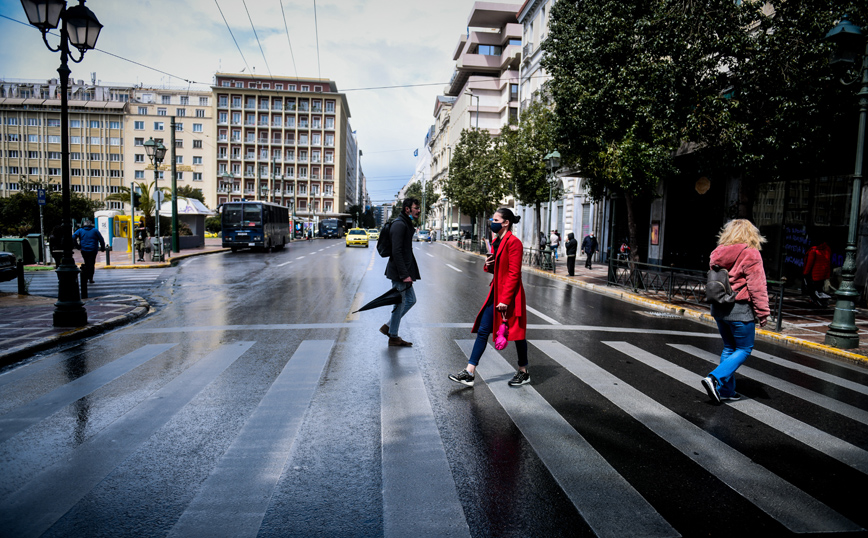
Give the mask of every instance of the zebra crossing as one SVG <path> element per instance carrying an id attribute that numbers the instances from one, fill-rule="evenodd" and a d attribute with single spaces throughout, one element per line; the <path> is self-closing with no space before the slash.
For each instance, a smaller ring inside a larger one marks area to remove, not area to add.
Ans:
<path id="1" fill-rule="evenodd" d="M 840 474 L 841 488 L 868 485 L 867 372 L 840 367 L 816 368 L 760 351 L 736 374 L 773 394 L 746 398 L 711 409 L 697 380 L 718 357 L 681 340 L 636 344 L 604 331 L 598 345 L 608 351 L 605 361 L 593 360 L 559 340 L 529 339 L 537 362 L 557 364 L 560 382 L 581 383 L 594 398 L 575 403 L 605 402 L 611 422 L 592 425 L 643 459 L 642 446 L 631 447 L 618 425 L 633 420 L 646 436 L 653 436 L 671 455 L 660 462 L 685 461 L 680 472 L 695 475 L 697 481 L 714 482 L 790 534 L 864 532 L 868 517 L 799 474 L 764 464 L 719 430 L 719 420 L 750 420 L 758 439 L 770 433 L 788 438 L 789 448 L 805 459 L 803 473 L 810 473 L 812 461 L 827 458 L 849 471 Z M 290 350 L 281 369 L 262 390 L 238 429 L 165 527 L 169 536 L 256 536 L 270 510 L 275 510 L 273 491 L 296 475 L 295 449 L 333 361 L 365 360 L 328 339 L 302 339 Z M 607 450 L 583 432 L 581 412 L 568 413 L 542 380 L 517 389 L 506 385 L 515 370 L 504 355 L 489 345 L 477 369 L 478 381 L 473 389 L 455 388 L 454 398 L 491 392 L 491 402 L 505 413 L 589 529 L 598 537 L 673 537 L 690 535 L 682 520 L 704 518 L 702 513 L 673 514 L 661 507 L 647 485 L 607 458 Z M 0 480 L 0 536 L 42 536 L 89 497 L 117 469 L 143 452 L 160 432 L 253 352 L 256 340 L 214 342 L 177 375 L 45 467 L 28 473 L 10 473 Z M 408 349 L 379 364 L 382 534 L 387 537 L 486 534 L 465 521 L 468 498 L 450 454 L 452 433 L 442 419 L 450 410 L 436 403 L 429 377 L 444 375 L 422 359 L 420 350 Z M 145 344 L 28 400 L 15 387 L 51 377 L 52 359 L 33 363 L 0 377 L 0 389 L 17 401 L 0 407 L 0 457 L 8 470 L 27 460 L 27 441 L 39 442 L 43 425 L 78 402 L 108 391 L 120 380 L 164 357 L 181 358 L 183 342 Z M 686 414 L 669 400 L 650 394 L 607 362 L 625 361 L 640 366 L 670 393 L 695 396 L 694 410 Z M 845 433 L 828 426 L 822 418 L 831 414 L 845 418 L 853 426 Z M 473 340 L 446 339 L 443 344 L 469 356 Z M 800 405 L 785 409 L 771 400 L 779 392 Z M 309 536 L 323 530 L 310 521 L 296 521 L 294 525 L 310 525 Z M 834 488 L 838 475 L 822 479 Z"/>
<path id="2" fill-rule="evenodd" d="M 159 285 L 164 279 L 164 269 L 159 267 L 154 269 L 116 270 L 96 270 L 94 283 L 88 283 L 88 297 L 93 297 L 117 294 L 125 294 L 142 295 Z M 58 282 L 56 273 L 52 271 L 25 272 L 28 294 L 41 296 L 56 297 L 58 292 Z M 17 280 L 0 283 L 0 292 L 17 293 Z"/>

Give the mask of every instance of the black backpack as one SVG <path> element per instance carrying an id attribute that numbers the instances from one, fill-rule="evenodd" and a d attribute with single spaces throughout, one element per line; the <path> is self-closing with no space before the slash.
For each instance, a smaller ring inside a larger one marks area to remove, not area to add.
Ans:
<path id="1" fill-rule="evenodd" d="M 719 305 L 730 304 L 735 302 L 738 290 L 733 290 L 730 284 L 728 270 L 717 265 L 713 265 L 707 274 L 707 280 L 705 290 L 706 302 Z"/>
<path id="2" fill-rule="evenodd" d="M 380 231 L 376 247 L 380 256 L 384 258 L 390 258 L 392 251 L 391 233 L 390 235 L 391 226 L 394 220 L 390 221 L 387 221 L 381 231 Z"/>

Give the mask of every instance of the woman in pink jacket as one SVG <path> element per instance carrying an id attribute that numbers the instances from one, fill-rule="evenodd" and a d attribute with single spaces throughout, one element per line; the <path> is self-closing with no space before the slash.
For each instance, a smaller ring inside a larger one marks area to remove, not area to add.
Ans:
<path id="1" fill-rule="evenodd" d="M 770 314 L 766 280 L 760 249 L 766 240 L 752 223 L 745 219 L 735 219 L 726 224 L 719 235 L 718 246 L 711 254 L 709 265 L 727 269 L 732 289 L 737 292 L 736 301 L 730 304 L 722 305 L 712 303 L 711 314 L 716 320 L 724 345 L 719 366 L 701 381 L 711 400 L 719 404 L 723 400 L 739 400 L 740 396 L 735 390 L 734 372 L 751 354 L 754 345 L 756 322 L 764 327 Z"/>

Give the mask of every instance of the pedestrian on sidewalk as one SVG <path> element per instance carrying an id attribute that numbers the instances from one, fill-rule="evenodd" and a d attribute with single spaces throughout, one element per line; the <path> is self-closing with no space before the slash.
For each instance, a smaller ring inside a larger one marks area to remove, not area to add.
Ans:
<path id="1" fill-rule="evenodd" d="M 399 328 L 402 318 L 416 304 L 416 297 L 413 288 L 413 282 L 421 279 L 417 263 L 413 253 L 412 239 L 415 232 L 414 221 L 418 219 L 421 211 L 419 199 L 407 198 L 403 201 L 401 214 L 390 224 L 391 254 L 387 263 L 385 274 L 392 282 L 392 288 L 401 293 L 402 301 L 393 308 L 389 323 L 382 326 L 379 331 L 389 337 L 388 346 L 407 347 L 413 346 L 411 342 L 403 340 L 399 335 Z"/>
<path id="2" fill-rule="evenodd" d="M 552 230 L 550 238 L 550 245 L 553 252 L 553 257 L 556 262 L 558 258 L 558 250 L 560 242 L 560 236 L 557 230 Z"/>
<path id="3" fill-rule="evenodd" d="M 135 249 L 138 253 L 138 261 L 144 261 L 144 256 L 149 235 L 147 229 L 143 223 L 139 223 L 139 227 L 135 230 Z"/>
<path id="4" fill-rule="evenodd" d="M 762 258 L 760 254 L 761 245 L 767 241 L 752 223 L 745 219 L 735 219 L 726 224 L 719 235 L 718 246 L 710 255 L 709 268 L 716 266 L 727 270 L 731 287 L 736 294 L 734 303 L 721 304 L 711 303 L 711 314 L 716 321 L 724 344 L 719 366 L 701 381 L 711 400 L 718 404 L 723 400 L 737 401 L 741 397 L 735 390 L 734 372 L 751 354 L 754 344 L 756 324 L 765 325 L 770 314 L 766 280 Z"/>
<path id="5" fill-rule="evenodd" d="M 567 261 L 568 276 L 574 276 L 576 258 L 578 247 L 578 243 L 573 233 L 571 231 L 568 235 L 568 240 L 565 245 Z"/>
<path id="6" fill-rule="evenodd" d="M 598 249 L 598 243 L 595 237 L 593 232 L 590 232 L 589 235 L 584 238 L 581 246 L 582 250 L 587 256 L 585 266 L 588 269 L 592 269 L 592 258 Z"/>
<path id="7" fill-rule="evenodd" d="M 60 225 L 56 225 L 53 229 L 49 238 L 49 248 L 56 267 L 59 267 L 61 263 L 63 254 L 63 227 Z"/>
<path id="8" fill-rule="evenodd" d="M 825 283 L 831 276 L 831 249 L 825 241 L 819 240 L 810 248 L 806 256 L 803 272 L 805 282 L 811 301 L 816 306 L 827 307 L 828 296 L 823 292 Z"/>
<path id="9" fill-rule="evenodd" d="M 84 218 L 83 225 L 73 234 L 73 238 L 81 252 L 83 260 L 82 278 L 87 279 L 90 283 L 94 283 L 95 263 L 98 252 L 105 251 L 105 242 L 102 236 L 98 230 L 94 228 L 92 221 Z"/>
<path id="10" fill-rule="evenodd" d="M 521 219 L 508 208 L 499 208 L 490 221 L 490 227 L 493 234 L 492 253 L 487 257 L 483 270 L 494 275 L 486 301 L 477 316 L 472 330 L 477 336 L 467 367 L 457 374 L 449 374 L 449 380 L 472 387 L 475 380 L 475 370 L 482 355 L 486 348 L 489 335 L 505 320 L 508 328 L 507 340 L 515 342 L 518 355 L 518 370 L 507 385 L 515 387 L 530 383 L 528 368 L 526 332 L 526 301 L 521 279 L 521 273 L 523 246 L 519 238 L 512 233 L 512 226 Z"/>

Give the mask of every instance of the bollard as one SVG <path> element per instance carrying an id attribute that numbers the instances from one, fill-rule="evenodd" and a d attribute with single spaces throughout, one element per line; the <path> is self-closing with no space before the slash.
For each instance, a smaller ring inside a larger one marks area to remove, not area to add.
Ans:
<path id="1" fill-rule="evenodd" d="M 87 283 L 88 279 L 87 275 L 85 271 L 85 264 L 82 264 L 80 268 L 80 276 L 82 277 L 80 281 L 81 299 L 88 299 Z"/>
<path id="2" fill-rule="evenodd" d="M 780 284 L 778 301 L 776 315 L 776 332 L 780 332 L 782 325 L 782 305 L 783 301 L 784 287 L 786 283 L 786 277 L 783 277 Z"/>
<path id="3" fill-rule="evenodd" d="M 106 266 L 110 266 L 110 254 L 112 250 L 112 246 L 108 245 L 105 247 L 106 261 Z"/>
<path id="4" fill-rule="evenodd" d="M 18 274 L 18 294 L 23 295 L 28 294 L 26 287 L 26 283 L 24 277 L 24 265 L 23 260 L 18 260 L 16 265 Z"/>

